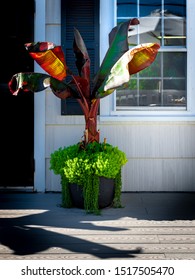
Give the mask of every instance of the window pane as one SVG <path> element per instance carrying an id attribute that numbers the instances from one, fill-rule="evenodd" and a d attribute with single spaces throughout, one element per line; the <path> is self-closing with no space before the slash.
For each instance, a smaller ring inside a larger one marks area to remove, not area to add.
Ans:
<path id="1" fill-rule="evenodd" d="M 153 80 L 141 79 L 139 85 L 140 98 L 139 105 L 142 106 L 160 106 L 161 104 L 161 99 L 160 89 L 161 91 L 160 84 L 160 80 Z"/>
<path id="2" fill-rule="evenodd" d="M 177 79 L 169 80 L 165 79 L 164 82 L 164 88 L 162 92 L 163 100 L 163 105 L 166 106 L 185 106 L 186 104 L 186 84 L 185 79 Z"/>
<path id="3" fill-rule="evenodd" d="M 140 8 L 139 21 L 140 19 L 139 32 L 140 36 L 139 37 L 139 43 L 141 43 L 156 42 L 161 43 L 159 37 L 159 31 L 160 33 L 162 28 L 161 23 L 161 17 L 162 1 L 160 0 L 150 0 L 152 1 L 144 0 L 140 0 Z"/>
<path id="4" fill-rule="evenodd" d="M 140 21 L 140 23 L 138 27 L 139 33 L 139 43 L 143 44 L 144 43 L 148 43 L 152 42 L 161 44 L 162 36 L 160 36 L 162 28 L 162 22 L 159 13 L 155 13 L 148 17 L 143 17 L 139 19 Z"/>
<path id="5" fill-rule="evenodd" d="M 165 47 L 166 46 L 185 46 L 186 44 L 186 22 L 185 18 L 179 17 L 168 17 L 164 19 L 164 42 Z M 166 17 L 166 14 L 165 15 Z"/>
<path id="6" fill-rule="evenodd" d="M 137 8 L 137 0 L 126 1 L 124 0 L 118 0 L 117 3 L 117 17 L 127 17 L 129 18 L 134 17 L 138 17 Z"/>
<path id="7" fill-rule="evenodd" d="M 139 98 L 138 83 L 137 79 L 133 79 L 133 77 L 129 83 L 128 88 L 127 86 L 124 90 L 123 88 L 117 90 L 116 97 L 116 105 L 119 106 L 138 106 L 139 104 Z"/>
<path id="8" fill-rule="evenodd" d="M 165 52 L 161 54 L 163 62 L 163 76 L 166 77 L 172 78 L 175 77 L 179 77 L 186 78 L 186 53 L 178 52 Z"/>
<path id="9" fill-rule="evenodd" d="M 155 60 L 150 66 L 150 67 L 147 68 L 141 71 L 139 74 L 140 77 L 161 77 L 161 56 L 159 52 Z"/>
<path id="10" fill-rule="evenodd" d="M 172 14 L 182 17 L 186 17 L 186 0 L 164 0 L 164 10 L 171 14 Z"/>
<path id="11" fill-rule="evenodd" d="M 163 29 L 164 42 L 163 42 L 165 46 L 185 46 L 186 44 L 186 0 L 165 0 L 164 3 L 164 31 Z"/>
<path id="12" fill-rule="evenodd" d="M 145 0 L 140 0 L 140 14 L 139 16 L 141 17 L 150 16 L 150 14 L 151 14 L 158 10 L 158 11 L 162 11 L 161 10 L 162 1 L 160 0 L 149 0 L 151 1 Z"/>

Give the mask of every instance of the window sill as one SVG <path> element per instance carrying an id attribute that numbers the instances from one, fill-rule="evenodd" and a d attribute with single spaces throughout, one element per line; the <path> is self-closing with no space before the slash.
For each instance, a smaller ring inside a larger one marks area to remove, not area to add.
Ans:
<path id="1" fill-rule="evenodd" d="M 166 109 L 164 107 L 162 111 L 162 109 L 157 111 L 155 110 L 146 110 L 145 108 L 145 111 L 138 109 L 140 110 L 128 111 L 111 111 L 110 115 L 101 115 L 100 118 L 100 122 L 133 122 L 140 121 L 145 122 L 158 121 L 185 122 L 194 122 L 195 120 L 195 112 L 188 111 L 187 112 L 185 108 L 181 109 L 182 108 L 177 108 L 177 110 L 172 108 Z"/>

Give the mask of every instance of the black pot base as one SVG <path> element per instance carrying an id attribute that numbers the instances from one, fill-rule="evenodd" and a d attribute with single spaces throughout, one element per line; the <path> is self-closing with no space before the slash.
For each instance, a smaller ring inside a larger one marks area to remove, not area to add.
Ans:
<path id="1" fill-rule="evenodd" d="M 114 179 L 104 178 L 105 177 L 100 177 L 99 195 L 98 198 L 98 205 L 100 209 L 108 207 L 112 205 L 114 197 Z M 84 200 L 83 196 L 82 187 L 78 186 L 79 185 L 72 183 L 74 184 L 69 184 L 70 192 L 73 205 L 74 206 L 78 208 L 84 208 Z"/>

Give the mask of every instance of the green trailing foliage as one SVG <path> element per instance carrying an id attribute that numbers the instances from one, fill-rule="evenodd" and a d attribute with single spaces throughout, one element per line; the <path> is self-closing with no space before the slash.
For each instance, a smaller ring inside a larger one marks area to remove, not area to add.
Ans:
<path id="1" fill-rule="evenodd" d="M 69 183 L 74 183 L 78 185 L 83 189 L 84 205 L 85 210 L 90 213 L 99 213 L 98 205 L 99 185 L 99 178 L 104 177 L 114 179 L 115 187 L 115 192 L 113 204 L 114 207 L 120 207 L 121 205 L 120 199 L 122 182 L 121 177 L 121 172 L 122 166 L 126 164 L 127 158 L 124 152 L 113 146 L 107 143 L 100 143 L 95 142 L 84 145 L 81 143 L 58 149 L 51 154 L 50 169 L 61 176 L 62 192 L 62 207 L 72 207 L 72 203 L 69 188 Z"/>

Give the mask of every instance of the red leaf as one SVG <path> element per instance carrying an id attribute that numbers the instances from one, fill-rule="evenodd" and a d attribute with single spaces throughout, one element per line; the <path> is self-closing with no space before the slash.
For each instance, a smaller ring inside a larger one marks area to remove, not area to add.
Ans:
<path id="1" fill-rule="evenodd" d="M 25 45 L 31 56 L 45 71 L 53 77 L 61 81 L 65 79 L 67 75 L 67 68 L 63 51 L 61 47 L 62 46 L 55 46 L 54 44 L 46 42 L 41 42 L 43 43 L 29 43 Z"/>

